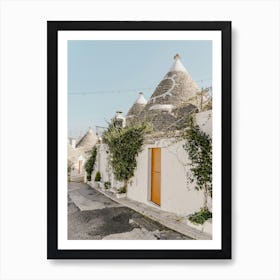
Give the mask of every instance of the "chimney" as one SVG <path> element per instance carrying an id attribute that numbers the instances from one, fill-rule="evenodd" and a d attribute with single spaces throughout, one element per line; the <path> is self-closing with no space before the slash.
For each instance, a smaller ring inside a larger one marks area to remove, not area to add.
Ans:
<path id="1" fill-rule="evenodd" d="M 126 123 L 126 121 L 124 117 L 122 115 L 122 111 L 116 111 L 116 114 L 114 120 L 115 118 L 115 126 L 121 127 L 125 127 Z"/>
<path id="2" fill-rule="evenodd" d="M 122 111 L 116 111 L 116 113 L 115 117 L 118 119 L 119 118 L 123 118 L 122 115 Z"/>

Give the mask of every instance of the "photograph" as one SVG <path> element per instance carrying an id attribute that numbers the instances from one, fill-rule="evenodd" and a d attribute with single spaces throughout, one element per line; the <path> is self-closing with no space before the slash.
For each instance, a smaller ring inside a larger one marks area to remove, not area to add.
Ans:
<path id="1" fill-rule="evenodd" d="M 57 185 L 48 184 L 48 222 L 50 255 L 59 253 L 71 257 L 101 257 L 93 254 L 96 250 L 104 252 L 102 256 L 109 259 L 108 250 L 115 251 L 114 256 L 122 250 L 123 257 L 155 257 L 165 250 L 189 258 L 229 258 L 231 238 L 230 231 L 230 159 L 230 22 L 224 22 L 138 22 L 48 22 L 48 54 L 49 161 L 49 175 L 57 177 Z M 149 255 L 147 251 L 155 253 Z"/>
<path id="2" fill-rule="evenodd" d="M 68 239 L 150 239 L 154 240 L 169 239 L 212 239 L 212 45 L 212 41 L 198 41 L 68 41 L 68 196 Z"/>

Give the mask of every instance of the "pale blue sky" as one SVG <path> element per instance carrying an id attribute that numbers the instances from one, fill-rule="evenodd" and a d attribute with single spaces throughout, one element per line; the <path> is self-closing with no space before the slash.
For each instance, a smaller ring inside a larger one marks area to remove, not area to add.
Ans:
<path id="1" fill-rule="evenodd" d="M 149 98 L 158 84 L 168 71 L 173 63 L 173 58 L 176 53 L 180 54 L 182 63 L 197 83 L 199 87 L 204 87 L 212 85 L 212 41 L 206 41 L 90 41 L 80 41 L 68 41 L 68 134 L 72 137 L 77 137 L 81 134 L 85 133 L 90 125 L 95 131 L 95 126 L 108 126 L 105 120 L 109 121 L 114 115 L 117 110 L 122 110 L 125 115 L 138 96 L 138 92 L 142 91 L 147 99 Z"/>

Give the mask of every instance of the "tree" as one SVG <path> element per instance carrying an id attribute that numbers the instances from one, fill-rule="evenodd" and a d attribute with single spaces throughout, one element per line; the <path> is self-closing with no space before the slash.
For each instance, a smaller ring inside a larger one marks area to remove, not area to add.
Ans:
<path id="1" fill-rule="evenodd" d="M 208 195 L 212 196 L 212 140 L 207 134 L 200 130 L 199 126 L 194 124 L 193 118 L 190 119 L 190 125 L 185 134 L 186 142 L 183 147 L 188 153 L 191 163 L 191 170 L 193 177 L 191 178 L 191 182 L 196 181 L 197 186 L 196 187 L 197 190 L 202 190 L 204 193 L 204 199 L 203 208 L 208 210 L 207 202 L 208 200 Z"/>

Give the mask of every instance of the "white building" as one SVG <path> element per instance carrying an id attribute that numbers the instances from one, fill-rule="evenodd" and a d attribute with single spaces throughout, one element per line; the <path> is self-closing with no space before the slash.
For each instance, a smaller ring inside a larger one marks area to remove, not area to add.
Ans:
<path id="1" fill-rule="evenodd" d="M 133 200 L 141 202 L 163 210 L 175 213 L 179 215 L 188 215 L 200 210 L 203 205 L 203 193 L 195 189 L 195 184 L 190 182 L 190 164 L 187 153 L 183 147 L 185 142 L 180 137 L 180 132 L 186 127 L 190 114 L 195 114 L 196 122 L 204 132 L 212 137 L 212 110 L 205 111 L 201 111 L 198 106 L 201 99 L 198 88 L 188 72 L 182 64 L 179 55 L 174 56 L 174 62 L 170 70 L 159 84 L 150 98 L 147 103 L 142 93 L 138 98 L 129 111 L 126 118 L 128 125 L 140 120 L 152 122 L 156 133 L 146 137 L 142 152 L 137 156 L 137 166 L 134 173 L 134 177 L 131 179 L 127 189 L 127 197 Z M 123 186 L 123 183 L 115 180 L 110 162 L 110 155 L 106 144 L 97 144 L 97 161 L 94 173 L 100 171 L 103 183 L 107 181 L 111 182 L 112 191 L 115 191 Z M 211 198 L 209 198 L 209 207 L 211 210 Z"/>
<path id="2" fill-rule="evenodd" d="M 90 155 L 92 148 L 97 144 L 98 140 L 97 136 L 96 135 L 90 127 L 89 129 L 81 139 L 76 144 L 76 140 L 71 138 L 68 142 L 68 163 L 70 166 L 71 171 L 70 172 L 70 180 L 81 181 L 85 180 L 84 179 L 85 174 L 84 165 L 86 161 Z"/>

